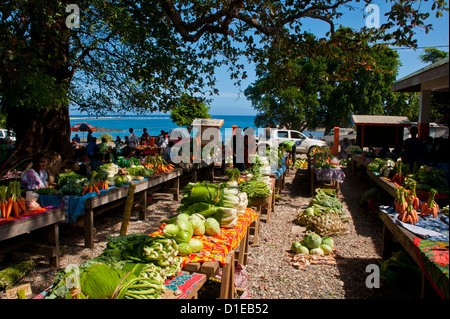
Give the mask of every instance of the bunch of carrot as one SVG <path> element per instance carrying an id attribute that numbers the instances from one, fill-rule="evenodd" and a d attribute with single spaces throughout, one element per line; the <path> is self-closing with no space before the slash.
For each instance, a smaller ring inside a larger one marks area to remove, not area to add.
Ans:
<path id="1" fill-rule="evenodd" d="M 392 182 L 394 182 L 400 185 L 404 185 L 403 184 L 405 180 L 405 176 L 402 171 L 403 167 L 401 159 L 400 158 L 397 162 L 396 167 L 397 172 L 396 173 L 393 177 L 392 180 Z"/>
<path id="2" fill-rule="evenodd" d="M 418 222 L 418 215 L 417 211 L 414 207 L 413 200 L 414 200 L 412 196 L 406 196 L 404 187 L 398 187 L 396 190 L 397 194 L 396 198 L 394 202 L 395 207 L 395 211 L 399 214 L 397 218 L 404 223 L 408 222 L 412 224 Z"/>
<path id="3" fill-rule="evenodd" d="M 154 169 L 156 173 L 163 173 L 172 171 L 174 169 L 174 165 L 172 164 L 166 163 L 168 162 L 159 156 L 157 157 L 153 157 L 147 156 L 145 159 L 144 165 L 146 168 L 150 168 Z"/>
<path id="4" fill-rule="evenodd" d="M 430 190 L 430 195 L 427 201 L 423 202 L 421 206 L 421 216 L 425 217 L 431 214 L 433 217 L 437 217 L 438 212 L 439 210 L 439 206 L 435 201 L 434 199 L 437 192 L 434 188 Z"/>
<path id="5" fill-rule="evenodd" d="M 19 217 L 21 213 L 25 212 L 27 211 L 25 201 L 25 199 L 21 196 L 20 183 L 19 181 L 11 181 L 9 186 L 0 186 L 0 201 L 1 217 L 6 219 L 10 217 L 12 211 L 15 217 Z"/>
<path id="6" fill-rule="evenodd" d="M 91 177 L 90 181 L 84 187 L 82 191 L 81 196 L 85 195 L 85 194 L 94 192 L 98 194 L 100 194 L 100 186 L 101 188 L 102 189 L 107 189 L 108 185 L 107 185 L 105 180 L 106 187 L 102 182 L 104 181 L 96 181 L 95 179 L 97 175 L 96 172 L 94 172 Z"/>

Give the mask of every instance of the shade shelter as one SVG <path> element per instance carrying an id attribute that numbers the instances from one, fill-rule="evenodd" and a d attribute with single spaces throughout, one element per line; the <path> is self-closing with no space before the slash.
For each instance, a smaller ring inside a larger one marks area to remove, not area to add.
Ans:
<path id="1" fill-rule="evenodd" d="M 356 145 L 359 145 L 361 148 L 369 146 L 376 147 L 381 147 L 386 146 L 391 148 L 402 147 L 403 143 L 404 129 L 406 127 L 410 127 L 411 123 L 407 117 L 403 116 L 393 116 L 371 115 L 353 115 L 352 120 L 356 127 Z"/>
<path id="2" fill-rule="evenodd" d="M 420 103 L 418 127 L 419 132 L 418 136 L 425 141 L 429 134 L 430 113 L 431 105 L 431 96 L 432 92 L 449 92 L 449 56 L 423 68 L 395 82 L 391 86 L 391 90 L 394 92 L 420 92 Z"/>

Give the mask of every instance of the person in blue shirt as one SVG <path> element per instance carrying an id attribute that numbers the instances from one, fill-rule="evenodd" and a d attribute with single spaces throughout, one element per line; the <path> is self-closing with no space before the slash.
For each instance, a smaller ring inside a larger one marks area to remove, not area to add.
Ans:
<path id="1" fill-rule="evenodd" d="M 97 146 L 97 141 L 96 137 L 93 137 L 91 141 L 91 142 L 88 143 L 86 147 L 86 154 L 91 161 L 93 160 L 96 153 L 98 153 L 99 149 L 98 144 Z"/>

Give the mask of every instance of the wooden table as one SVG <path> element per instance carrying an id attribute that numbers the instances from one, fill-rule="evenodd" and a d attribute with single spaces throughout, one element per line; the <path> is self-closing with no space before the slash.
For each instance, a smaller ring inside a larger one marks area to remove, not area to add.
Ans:
<path id="1" fill-rule="evenodd" d="M 414 238 L 418 237 L 406 229 L 394 223 L 390 215 L 383 212 L 380 209 L 378 212 L 379 217 L 383 223 L 382 246 L 382 257 L 384 261 L 392 256 L 392 243 L 394 237 L 419 266 L 419 260 L 415 251 Z M 433 289 L 430 283 L 422 271 L 422 282 L 421 295 L 422 299 L 429 295 Z"/>
<path id="2" fill-rule="evenodd" d="M 222 268 L 220 294 L 219 299 L 233 299 L 235 290 L 234 277 L 235 262 L 236 262 L 242 265 L 247 265 L 249 241 L 250 227 L 248 227 L 245 235 L 240 242 L 238 250 L 231 250 L 226 257 L 225 265 L 221 265 L 219 261 L 194 262 L 188 263 L 184 266 L 183 270 L 189 272 L 195 272 L 205 274 L 208 278 L 217 275 Z"/>
<path id="3" fill-rule="evenodd" d="M 378 185 L 384 190 L 388 193 L 395 198 L 396 196 L 396 188 L 397 188 L 396 184 L 379 176 L 375 175 L 372 171 L 368 170 L 367 171 L 367 175 Z"/>
<path id="4" fill-rule="evenodd" d="M 315 190 L 317 187 L 335 189 L 336 191 L 336 196 L 339 194 L 340 186 L 338 181 L 329 181 L 327 184 L 323 183 L 318 186 L 319 185 L 319 181 L 317 180 L 316 175 L 315 168 L 313 167 L 309 167 L 308 170 L 309 180 L 311 192 L 311 197 L 315 197 Z"/>
<path id="5" fill-rule="evenodd" d="M 6 241 L 15 237 L 39 230 L 45 231 L 47 235 L 47 244 L 38 244 L 30 241 L 30 240 L 15 242 L 0 250 L 4 251 L 9 250 L 9 251 L 24 245 L 27 245 L 32 252 L 37 252 L 49 257 L 51 267 L 57 268 L 60 266 L 59 245 L 59 223 L 65 219 L 65 214 L 62 208 L 50 210 L 43 213 L 21 219 L 16 220 L 0 226 L 0 241 Z"/>
<path id="6" fill-rule="evenodd" d="M 219 273 L 219 270 L 222 269 L 221 282 L 220 294 L 219 299 L 233 299 L 235 285 L 234 287 L 234 257 L 235 253 L 233 250 L 227 255 L 225 265 L 222 266 L 218 261 L 208 262 L 200 262 L 190 263 L 186 264 L 183 270 L 189 272 L 194 272 L 201 273 L 207 276 L 208 278 L 214 276 Z"/>
<path id="7" fill-rule="evenodd" d="M 117 206 L 123 204 L 123 201 L 127 199 L 128 190 L 128 186 L 126 186 L 112 188 L 107 192 L 100 195 L 88 198 L 85 203 L 84 225 L 85 247 L 93 249 L 94 243 L 95 229 L 94 224 L 94 210 L 96 210 L 96 214 L 109 210 L 113 206 Z M 175 201 L 179 199 L 179 178 L 182 174 L 182 169 L 177 168 L 170 172 L 162 174 L 154 175 L 145 180 L 136 183 L 136 188 L 135 193 L 139 193 L 142 192 L 143 197 L 144 207 L 139 216 L 140 219 L 145 219 L 146 215 L 147 195 L 157 190 L 161 189 L 162 185 L 167 182 L 172 182 L 173 184 L 171 188 L 164 190 L 168 193 L 173 193 Z"/>

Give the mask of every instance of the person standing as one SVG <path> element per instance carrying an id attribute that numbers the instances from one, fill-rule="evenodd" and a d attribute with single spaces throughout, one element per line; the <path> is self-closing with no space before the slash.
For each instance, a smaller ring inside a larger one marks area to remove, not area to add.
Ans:
<path id="1" fill-rule="evenodd" d="M 414 126 L 410 130 L 411 137 L 405 140 L 403 146 L 404 151 L 403 155 L 403 159 L 402 159 L 404 163 L 410 165 L 410 169 L 412 169 L 413 163 L 416 162 L 418 166 L 422 165 L 422 160 L 423 160 L 422 156 L 424 151 L 424 145 L 423 140 L 417 137 L 418 132 L 418 128 Z"/>
<path id="2" fill-rule="evenodd" d="M 133 128 L 130 128 L 129 130 L 130 134 L 128 136 L 128 142 L 130 147 L 135 148 L 138 144 L 139 143 L 137 135 L 133 132 Z"/>
<path id="3" fill-rule="evenodd" d="M 141 137 L 141 142 L 140 140 L 141 145 L 148 145 L 149 139 L 149 135 L 147 131 L 147 128 L 143 128 L 143 133 Z"/>
<path id="4" fill-rule="evenodd" d="M 88 131 L 87 139 L 87 143 L 91 142 L 93 138 L 92 131 L 90 128 Z"/>

